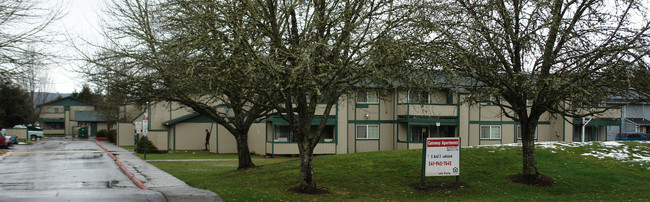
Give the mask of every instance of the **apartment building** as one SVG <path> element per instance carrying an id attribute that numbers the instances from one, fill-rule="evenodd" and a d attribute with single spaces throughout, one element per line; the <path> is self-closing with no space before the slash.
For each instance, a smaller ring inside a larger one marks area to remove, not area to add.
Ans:
<path id="1" fill-rule="evenodd" d="M 81 127 L 89 127 L 89 132 L 91 136 L 95 135 L 96 131 L 103 129 L 108 129 L 108 126 L 105 121 L 101 118 L 93 105 L 70 96 L 68 96 L 39 105 L 40 109 L 39 122 L 43 130 L 44 134 L 61 135 L 71 136 L 76 134 L 74 131 Z"/>
<path id="2" fill-rule="evenodd" d="M 462 101 L 467 95 L 441 90 L 429 92 L 401 90 L 396 90 L 386 94 L 379 95 L 371 91 L 341 97 L 330 113 L 324 133 L 314 151 L 318 154 L 333 154 L 412 149 L 420 149 L 424 140 L 428 137 L 460 137 L 462 146 L 472 146 L 521 142 L 518 123 L 506 117 L 498 106 L 483 104 L 470 105 Z M 158 103 L 149 107 L 125 105 L 121 111 L 128 120 L 118 123 L 118 144 L 122 146 L 133 145 L 135 124 L 143 121 L 146 113 L 149 132 L 148 136 L 160 150 L 202 150 L 204 146 L 205 130 L 211 131 L 210 151 L 214 153 L 237 153 L 235 139 L 226 129 L 206 117 L 185 109 L 174 103 Z M 287 155 L 298 154 L 298 148 L 286 121 L 279 116 L 273 116 L 253 125 L 249 132 L 249 148 L 252 153 L 266 155 Z M 536 130 L 536 141 L 581 141 L 583 120 L 564 117 L 547 113 L 543 115 Z M 585 141 L 604 140 L 608 132 L 608 126 L 621 126 L 621 111 L 617 109 L 610 109 L 585 125 Z M 318 115 L 313 122 L 314 126 L 322 120 Z M 317 115 L 323 113 L 324 105 L 317 110 Z M 218 110 L 226 111 L 225 106 L 217 106 Z"/>

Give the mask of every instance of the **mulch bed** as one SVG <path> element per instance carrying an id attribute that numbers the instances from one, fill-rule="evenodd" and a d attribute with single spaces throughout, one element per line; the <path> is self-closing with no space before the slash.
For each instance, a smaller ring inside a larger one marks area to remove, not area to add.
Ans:
<path id="1" fill-rule="evenodd" d="M 543 187 L 551 187 L 555 185 L 555 184 L 554 180 L 549 177 L 542 175 L 537 179 L 533 180 L 524 179 L 522 174 L 517 174 L 515 175 L 510 176 L 510 181 L 516 183 L 524 184 L 532 186 Z"/>

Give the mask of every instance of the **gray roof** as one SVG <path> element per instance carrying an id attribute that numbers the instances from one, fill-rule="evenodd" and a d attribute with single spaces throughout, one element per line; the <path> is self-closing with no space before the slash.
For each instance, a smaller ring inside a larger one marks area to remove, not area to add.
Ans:
<path id="1" fill-rule="evenodd" d="M 96 111 L 76 111 L 74 112 L 75 116 L 75 120 L 73 121 L 82 122 L 105 122 L 105 120 L 99 116 L 98 112 Z"/>
<path id="2" fill-rule="evenodd" d="M 644 118 L 627 118 L 627 120 L 637 125 L 650 125 L 650 121 Z"/>

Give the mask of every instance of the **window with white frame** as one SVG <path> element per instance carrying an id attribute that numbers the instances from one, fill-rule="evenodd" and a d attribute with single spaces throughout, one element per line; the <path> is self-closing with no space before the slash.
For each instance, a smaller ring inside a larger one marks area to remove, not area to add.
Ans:
<path id="1" fill-rule="evenodd" d="M 422 91 L 409 91 L 408 94 L 408 103 L 413 103 L 426 104 L 430 103 L 429 96 L 430 95 L 426 92 Z"/>
<path id="2" fill-rule="evenodd" d="M 356 138 L 359 139 L 379 139 L 379 125 L 357 125 L 356 130 Z"/>
<path id="3" fill-rule="evenodd" d="M 480 138 L 483 139 L 501 139 L 501 126 L 499 125 L 481 125 L 480 128 Z"/>
<path id="4" fill-rule="evenodd" d="M 379 99 L 377 93 L 373 92 L 358 92 L 357 95 L 357 103 L 370 104 L 375 104 L 379 103 Z"/>
<path id="5" fill-rule="evenodd" d="M 518 140 L 521 140 L 522 138 L 521 125 L 517 125 L 516 131 L 514 132 L 516 132 L 516 136 Z M 534 133 L 534 139 L 537 139 L 538 137 L 538 133 L 537 128 L 536 126 Z"/>

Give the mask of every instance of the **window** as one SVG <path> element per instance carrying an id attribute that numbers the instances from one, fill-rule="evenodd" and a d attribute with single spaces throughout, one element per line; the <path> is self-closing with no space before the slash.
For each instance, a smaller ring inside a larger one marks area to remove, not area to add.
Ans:
<path id="1" fill-rule="evenodd" d="M 518 140 L 521 140 L 522 138 L 521 125 L 517 125 L 515 133 L 516 133 L 516 136 Z M 537 126 L 535 129 L 534 135 L 534 139 L 537 139 L 538 137 Z"/>
<path id="2" fill-rule="evenodd" d="M 293 138 L 293 134 L 289 126 L 284 126 L 276 125 L 275 128 L 275 137 L 274 141 L 277 142 L 295 142 L 295 139 Z M 334 131 L 335 126 L 326 125 L 321 134 L 321 136 L 319 142 L 334 142 L 334 135 L 335 129 Z M 318 126 L 312 126 L 310 130 L 310 133 L 315 134 L 317 127 Z"/>
<path id="3" fill-rule="evenodd" d="M 429 137 L 429 127 L 427 126 L 411 126 L 411 142 L 423 142 L 425 139 Z"/>
<path id="4" fill-rule="evenodd" d="M 376 93 L 372 92 L 358 92 L 357 95 L 357 103 L 370 103 L 374 104 L 379 103 L 379 99 Z"/>
<path id="5" fill-rule="evenodd" d="M 47 122 L 43 123 L 43 129 L 64 129 L 64 123 L 62 122 Z"/>
<path id="6" fill-rule="evenodd" d="M 526 105 L 527 107 L 531 107 L 533 104 L 533 100 L 529 99 L 526 100 Z"/>
<path id="7" fill-rule="evenodd" d="M 357 125 L 356 138 L 359 139 L 378 139 L 379 137 L 379 125 Z"/>
<path id="8" fill-rule="evenodd" d="M 480 105 L 492 105 L 497 102 L 498 102 L 497 98 L 495 96 L 491 95 L 489 96 L 482 100 L 485 100 L 481 102 L 480 101 Z"/>
<path id="9" fill-rule="evenodd" d="M 323 130 L 321 134 L 319 142 L 334 142 L 334 131 L 335 127 L 332 125 L 326 125 Z M 317 128 L 317 126 L 312 126 L 312 133 L 315 133 L 315 131 Z"/>
<path id="10" fill-rule="evenodd" d="M 501 126 L 499 125 L 481 125 L 480 128 L 480 138 L 483 139 L 501 139 Z"/>
<path id="11" fill-rule="evenodd" d="M 293 140 L 292 133 L 289 126 L 275 126 L 275 141 L 278 142 L 292 142 Z"/>
<path id="12" fill-rule="evenodd" d="M 429 102 L 429 94 L 426 92 L 421 92 L 423 91 L 417 92 L 413 92 L 409 91 L 408 94 L 408 103 L 413 103 L 428 104 Z"/>

